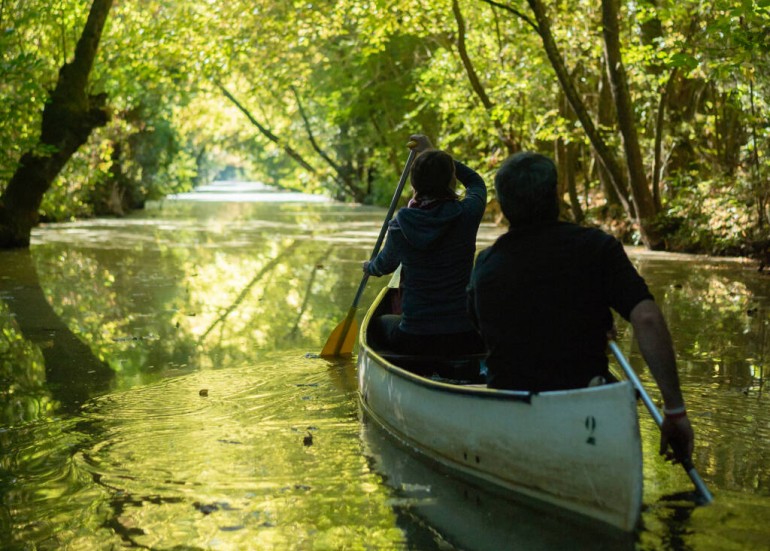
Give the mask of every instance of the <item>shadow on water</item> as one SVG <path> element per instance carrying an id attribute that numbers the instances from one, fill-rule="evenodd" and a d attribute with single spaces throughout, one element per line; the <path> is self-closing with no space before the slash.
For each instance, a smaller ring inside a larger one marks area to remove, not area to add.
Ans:
<path id="1" fill-rule="evenodd" d="M 0 318 L 3 330 L 0 334 L 6 354 L 2 356 L 4 386 L 7 392 L 18 387 L 18 383 L 35 377 L 30 372 L 40 368 L 39 363 L 43 364 L 43 376 L 39 382 L 45 384 L 37 390 L 47 390 L 58 404 L 61 412 L 73 413 L 90 397 L 107 389 L 114 373 L 106 362 L 96 356 L 89 346 L 79 338 L 57 314 L 51 306 L 40 285 L 36 268 L 29 250 L 0 251 L 0 297 L 7 313 Z M 17 342 L 20 336 L 26 343 Z M 5 400 L 10 401 L 12 397 L 8 395 Z M 18 395 L 14 399 L 25 399 Z M 36 400 L 35 396 L 28 396 L 32 400 Z M 24 391 L 19 389 L 22 396 Z"/>

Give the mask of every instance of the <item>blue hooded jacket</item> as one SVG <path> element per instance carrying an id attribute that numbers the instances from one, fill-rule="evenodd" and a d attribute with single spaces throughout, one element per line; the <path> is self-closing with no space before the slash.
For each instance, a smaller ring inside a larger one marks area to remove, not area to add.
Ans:
<path id="1" fill-rule="evenodd" d="M 475 255 L 477 233 L 486 205 L 486 186 L 480 175 L 462 163 L 455 161 L 456 178 L 466 189 L 465 199 L 439 202 L 431 208 L 401 208 L 389 224 L 386 243 L 381 252 L 368 266 L 370 275 L 379 276 L 391 273 L 401 264 L 402 312 L 400 330 L 413 334 L 443 334 L 470 331 L 474 329 L 467 311 L 466 293 Z"/>

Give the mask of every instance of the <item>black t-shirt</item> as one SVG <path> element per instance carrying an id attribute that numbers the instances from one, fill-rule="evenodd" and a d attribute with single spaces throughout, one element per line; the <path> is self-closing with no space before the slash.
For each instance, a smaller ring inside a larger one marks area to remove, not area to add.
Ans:
<path id="1" fill-rule="evenodd" d="M 493 246 L 479 254 L 469 285 L 469 309 L 488 346 L 489 386 L 536 391 L 583 387 L 596 375 L 606 375 L 608 364 L 606 354 L 607 331 L 612 327 L 612 308 L 627 320 L 632 309 L 642 300 L 652 298 L 646 284 L 629 260 L 621 244 L 611 236 L 599 230 L 562 222 L 554 222 L 523 228 L 515 228 L 499 238 Z"/>

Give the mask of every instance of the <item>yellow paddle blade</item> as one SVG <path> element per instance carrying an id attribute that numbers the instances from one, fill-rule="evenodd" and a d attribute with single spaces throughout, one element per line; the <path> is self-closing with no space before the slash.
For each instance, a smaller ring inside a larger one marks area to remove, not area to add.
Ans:
<path id="1" fill-rule="evenodd" d="M 355 319 L 355 309 L 339 324 L 334 328 L 320 354 L 323 357 L 327 357 L 344 355 L 348 355 L 352 353 L 358 333 L 358 325 Z"/>

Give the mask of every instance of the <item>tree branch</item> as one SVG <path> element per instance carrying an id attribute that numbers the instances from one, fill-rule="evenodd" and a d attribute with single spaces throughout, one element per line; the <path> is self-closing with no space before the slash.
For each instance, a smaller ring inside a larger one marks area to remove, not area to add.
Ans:
<path id="1" fill-rule="evenodd" d="M 228 99 L 234 104 L 267 139 L 281 147 L 288 156 L 294 160 L 305 169 L 313 174 L 317 174 L 316 169 L 309 164 L 301 155 L 263 125 L 253 116 L 249 110 L 244 107 L 220 82 L 216 81 L 215 83 L 225 96 Z"/>
<path id="2" fill-rule="evenodd" d="M 539 34 L 539 29 L 537 24 L 525 14 L 508 5 L 502 4 L 493 0 L 481 0 L 481 1 L 490 5 L 507 11 L 513 14 L 522 20 L 530 26 Z"/>
<path id="3" fill-rule="evenodd" d="M 337 174 L 341 174 L 341 168 L 321 149 L 316 140 L 312 131 L 310 124 L 303 107 L 298 93 L 295 87 L 291 86 L 290 88 L 296 100 L 300 116 L 301 116 L 304 126 L 310 142 L 313 148 L 327 163 Z"/>
<path id="4" fill-rule="evenodd" d="M 459 6 L 458 0 L 453 0 L 452 5 L 452 9 L 458 28 L 458 33 L 457 48 L 464 67 L 472 88 L 480 100 L 485 109 L 489 112 L 493 111 L 494 105 L 485 90 L 472 63 L 466 47 L 466 28 L 464 19 Z M 511 138 L 507 135 L 503 126 L 502 122 L 493 116 L 492 121 L 498 133 L 498 136 L 505 145 L 509 153 L 515 152 L 515 147 Z"/>

